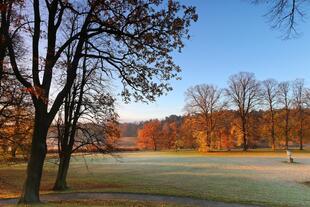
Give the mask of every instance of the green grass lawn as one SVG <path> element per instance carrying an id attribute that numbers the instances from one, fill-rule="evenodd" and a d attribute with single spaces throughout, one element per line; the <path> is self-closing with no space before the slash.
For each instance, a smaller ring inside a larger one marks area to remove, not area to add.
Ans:
<path id="1" fill-rule="evenodd" d="M 187 152 L 149 152 L 127 153 L 118 154 L 116 158 L 101 155 L 93 156 L 78 156 L 72 159 L 68 182 L 72 191 L 119 192 L 129 192 L 185 196 L 220 201 L 254 204 L 260 204 L 268 206 L 283 206 L 310 207 L 310 185 L 305 184 L 310 180 L 310 152 L 292 152 L 297 163 L 293 164 L 286 163 L 286 152 L 246 152 L 213 153 L 203 154 L 189 151 Z M 0 166 L 0 197 L 7 197 L 16 196 L 21 189 L 25 171 L 25 164 L 10 166 Z M 50 162 L 46 162 L 42 185 L 42 191 L 49 192 L 53 184 L 57 166 Z"/>

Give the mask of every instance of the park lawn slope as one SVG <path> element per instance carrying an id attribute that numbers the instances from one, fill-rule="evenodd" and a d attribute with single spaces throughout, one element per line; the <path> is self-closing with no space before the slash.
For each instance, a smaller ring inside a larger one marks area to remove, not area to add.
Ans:
<path id="1" fill-rule="evenodd" d="M 57 202 L 53 201 L 45 204 L 41 204 L 33 205 L 35 207 L 73 207 L 77 206 L 90 207 L 125 207 L 123 206 L 130 207 L 180 207 L 189 207 L 191 206 L 179 205 L 165 203 L 149 202 L 136 201 L 122 200 L 107 200 L 103 201 L 95 200 L 80 200 L 78 201 L 61 201 Z M 29 205 L 18 205 L 21 207 L 29 207 Z M 7 207 L 12 207 L 17 205 L 10 205 Z"/>
<path id="2" fill-rule="evenodd" d="M 310 187 L 304 183 L 310 181 L 310 153 L 293 153 L 297 164 L 289 164 L 285 162 L 285 152 L 274 153 L 270 152 L 234 152 L 202 154 L 190 151 L 188 152 L 155 152 L 121 153 L 113 157 L 97 155 L 89 156 L 76 156 L 72 161 L 68 182 L 71 188 L 69 191 L 92 192 L 127 192 L 182 196 L 206 199 L 210 200 L 271 206 L 305 207 L 310 205 Z M 25 164 L 11 166 L 1 166 L 0 171 L 0 178 L 6 187 L 0 189 L 0 197 L 12 197 L 17 196 L 20 190 L 24 176 Z M 54 181 L 57 167 L 51 158 L 46 164 L 42 184 L 42 193 L 49 193 Z"/>

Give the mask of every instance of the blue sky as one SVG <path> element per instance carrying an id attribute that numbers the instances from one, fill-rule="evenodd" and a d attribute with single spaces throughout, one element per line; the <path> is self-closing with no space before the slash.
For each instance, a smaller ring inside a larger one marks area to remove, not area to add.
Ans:
<path id="1" fill-rule="evenodd" d="M 305 78 L 307 85 L 310 85 L 310 20 L 299 24 L 298 28 L 302 34 L 297 39 L 287 40 L 282 40 L 280 31 L 272 30 L 263 15 L 267 11 L 264 5 L 257 6 L 250 4 L 248 0 L 183 0 L 184 3 L 196 6 L 199 17 L 198 22 L 194 23 L 191 28 L 191 39 L 185 42 L 185 48 L 181 54 L 177 53 L 174 56 L 176 63 L 180 65 L 183 70 L 181 74 L 182 80 L 171 82 L 174 90 L 167 95 L 159 98 L 156 103 L 149 104 L 141 103 L 137 103 L 125 104 L 119 101 L 117 109 L 119 113 L 121 121 L 138 121 L 153 118 L 163 118 L 168 115 L 175 114 L 179 115 L 184 113 L 183 109 L 184 105 L 184 93 L 188 87 L 196 84 L 205 83 L 218 85 L 220 87 L 225 87 L 229 76 L 242 71 L 252 72 L 256 74 L 257 79 L 261 80 L 269 78 L 274 78 L 280 81 L 287 80 L 293 80 L 297 78 Z"/>

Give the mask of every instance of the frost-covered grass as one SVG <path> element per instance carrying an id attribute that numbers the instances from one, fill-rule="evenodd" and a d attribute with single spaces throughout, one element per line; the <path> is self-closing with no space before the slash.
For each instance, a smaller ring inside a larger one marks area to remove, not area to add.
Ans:
<path id="1" fill-rule="evenodd" d="M 77 201 L 68 201 L 60 202 L 62 201 L 56 202 L 50 202 L 45 204 L 41 204 L 33 205 L 35 207 L 74 207 L 78 206 L 85 207 L 125 207 L 123 206 L 130 207 L 188 207 L 190 206 L 177 205 L 165 203 L 149 202 L 134 201 L 124 200 L 108 200 L 104 201 L 92 200 L 81 200 Z M 29 205 L 18 205 L 21 207 L 29 207 Z M 8 207 L 16 207 L 16 205 L 11 205 Z"/>
<path id="2" fill-rule="evenodd" d="M 73 159 L 69 174 L 69 183 L 72 191 L 121 192 L 131 192 L 157 194 L 185 196 L 214 200 L 240 203 L 259 204 L 270 206 L 287 206 L 306 207 L 310 206 L 310 186 L 304 183 L 310 181 L 310 152 L 292 152 L 297 163 L 292 164 L 286 163 L 286 155 L 284 151 L 275 152 L 228 152 L 202 154 L 190 151 L 188 152 L 146 152 L 117 154 L 116 158 L 104 157 L 100 155 L 83 157 L 79 156 Z M 21 187 L 25 165 L 18 165 L 11 167 L 2 166 L 0 170 L 0 197 L 16 194 Z M 55 176 L 55 164 L 47 163 L 45 169 L 42 188 L 45 192 L 52 187 Z M 6 178 L 3 185 L 1 179 Z"/>

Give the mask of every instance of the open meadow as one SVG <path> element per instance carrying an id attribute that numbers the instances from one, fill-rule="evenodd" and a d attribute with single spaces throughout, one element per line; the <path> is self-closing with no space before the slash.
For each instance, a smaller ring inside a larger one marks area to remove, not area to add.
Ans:
<path id="1" fill-rule="evenodd" d="M 136 152 L 115 154 L 114 156 L 92 155 L 85 156 L 77 155 L 73 158 L 68 177 L 68 183 L 71 188 L 68 192 L 120 192 L 178 196 L 236 203 L 252 204 L 266 206 L 310 207 L 310 155 L 309 151 L 299 152 L 293 152 L 296 163 L 290 164 L 286 162 L 286 152 L 233 152 L 201 153 L 190 151 L 182 152 Z M 0 169 L 0 198 L 17 197 L 21 189 L 25 173 L 25 163 L 15 165 L 2 165 Z M 45 163 L 41 193 L 53 193 L 50 189 L 52 188 L 56 173 L 56 166 L 50 157 Z M 106 205 L 109 206 L 117 206 L 122 204 Z M 92 206 L 91 202 L 87 205 Z"/>

